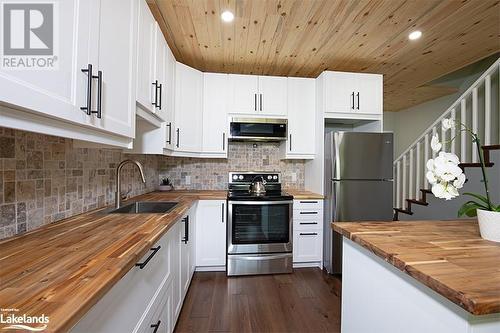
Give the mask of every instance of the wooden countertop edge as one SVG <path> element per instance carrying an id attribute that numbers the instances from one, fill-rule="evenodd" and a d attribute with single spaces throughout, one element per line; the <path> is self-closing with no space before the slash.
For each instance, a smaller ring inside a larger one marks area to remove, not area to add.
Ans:
<path id="1" fill-rule="evenodd" d="M 471 299 L 466 297 L 464 294 L 446 285 L 426 274 L 420 271 L 412 265 L 406 265 L 403 261 L 398 258 L 396 253 L 388 253 L 374 245 L 367 242 L 354 233 L 352 233 L 332 222 L 331 225 L 334 231 L 356 243 L 399 270 L 452 302 L 473 315 L 487 315 L 500 313 L 500 305 L 493 307 L 488 306 L 488 303 L 483 303 L 479 305 Z"/>
<path id="2" fill-rule="evenodd" d="M 137 261 L 141 259 L 154 244 L 192 207 L 198 200 L 225 200 L 227 196 L 209 195 L 199 194 L 201 191 L 175 191 L 170 194 L 178 196 L 173 200 L 178 201 L 179 205 L 169 212 L 160 217 L 159 214 L 148 214 L 149 218 L 157 217 L 146 223 L 157 223 L 158 225 L 153 228 L 149 234 L 144 234 L 144 240 L 131 246 L 137 248 L 130 251 L 131 255 L 126 262 L 122 265 L 118 269 L 108 273 L 104 282 L 97 288 L 93 289 L 93 293 L 79 302 L 77 307 L 71 308 L 67 316 L 57 322 L 49 327 L 45 332 L 65 332 L 69 330 L 96 304 L 122 278 L 132 269 Z M 107 215 L 101 214 L 101 211 L 108 209 L 109 206 L 102 208 L 76 215 L 65 219 L 57 223 L 51 223 L 26 233 L 5 239 L 0 241 L 1 244 L 17 240 L 18 238 L 30 235 L 42 233 L 53 228 L 60 228 L 62 225 L 72 223 L 79 219 L 95 215 L 103 218 Z M 127 202 L 134 202 L 158 193 L 159 192 L 149 192 L 129 199 Z M 175 220 L 168 222 L 172 218 L 172 214 L 179 215 Z"/>

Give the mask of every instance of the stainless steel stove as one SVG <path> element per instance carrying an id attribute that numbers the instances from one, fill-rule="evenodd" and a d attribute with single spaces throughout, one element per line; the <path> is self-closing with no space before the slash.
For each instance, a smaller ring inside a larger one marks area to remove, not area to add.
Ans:
<path id="1" fill-rule="evenodd" d="M 292 230 L 293 196 L 282 191 L 281 184 L 281 174 L 277 172 L 230 172 L 229 176 L 228 207 L 228 223 L 227 242 L 228 246 L 227 263 L 227 276 L 262 274 L 292 273 Z M 263 182 L 265 187 L 265 193 L 252 193 L 252 183 L 258 180 Z"/>

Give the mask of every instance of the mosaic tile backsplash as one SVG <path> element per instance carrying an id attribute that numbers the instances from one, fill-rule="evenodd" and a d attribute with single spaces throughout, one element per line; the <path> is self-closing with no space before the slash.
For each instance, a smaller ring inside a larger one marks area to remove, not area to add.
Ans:
<path id="1" fill-rule="evenodd" d="M 150 155 L 133 155 L 124 153 L 118 149 L 75 148 L 73 140 L 0 127 L 0 239 L 34 229 L 43 225 L 114 203 L 116 165 L 125 158 L 137 159 L 143 164 L 146 178 L 146 184 L 141 183 L 137 169 L 130 165 L 124 168 L 122 179 L 122 190 L 132 196 L 153 191 L 162 178 L 170 178 L 176 189 L 227 189 L 227 172 L 248 170 L 271 171 L 281 171 L 285 187 L 300 189 L 304 189 L 304 162 L 299 160 L 283 161 L 279 159 L 279 145 L 272 143 L 258 144 L 256 148 L 250 143 L 233 143 L 229 145 L 228 159 L 212 159 L 178 158 Z"/>
<path id="2" fill-rule="evenodd" d="M 233 142 L 229 143 L 228 159 L 205 159 L 162 157 L 159 162 L 159 177 L 172 179 L 175 189 L 217 189 L 222 190 L 227 189 L 228 179 L 228 173 L 231 171 L 280 171 L 282 174 L 282 182 L 286 188 L 300 189 L 304 189 L 304 178 L 305 166 L 303 160 L 280 160 L 279 155 L 279 143 L 257 143 L 255 149 L 253 143 Z M 188 175 L 190 179 L 190 184 L 186 182 Z"/>

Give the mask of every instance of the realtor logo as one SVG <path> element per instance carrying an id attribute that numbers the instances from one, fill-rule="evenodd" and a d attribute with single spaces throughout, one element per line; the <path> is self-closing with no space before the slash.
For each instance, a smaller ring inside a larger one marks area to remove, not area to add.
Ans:
<path id="1" fill-rule="evenodd" d="M 2 43 L 3 49 L 1 67 L 4 69 L 26 70 L 55 69 L 57 68 L 57 33 L 57 4 L 52 2 L 2 2 Z"/>

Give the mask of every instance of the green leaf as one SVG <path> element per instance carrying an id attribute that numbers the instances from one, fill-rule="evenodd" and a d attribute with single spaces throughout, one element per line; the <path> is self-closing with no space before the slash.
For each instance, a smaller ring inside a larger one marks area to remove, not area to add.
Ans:
<path id="1" fill-rule="evenodd" d="M 499 205 L 495 207 L 493 205 L 493 211 L 498 212 L 500 212 L 500 205 Z"/>
<path id="2" fill-rule="evenodd" d="M 489 206 L 489 203 L 487 198 L 481 195 L 473 193 L 467 192 L 466 192 L 462 194 L 467 195 L 468 195 L 476 198 L 480 200 L 485 203 L 486 203 L 486 207 Z"/>
<path id="3" fill-rule="evenodd" d="M 458 217 L 465 215 L 469 217 L 473 217 L 477 215 L 477 209 L 487 209 L 486 207 L 481 204 L 478 203 L 473 201 L 468 201 L 462 205 L 458 212 Z"/>

